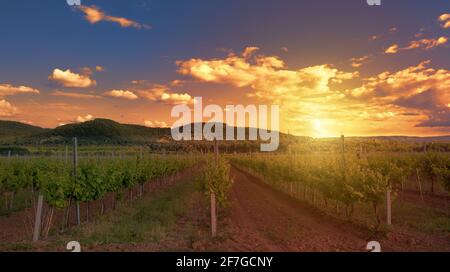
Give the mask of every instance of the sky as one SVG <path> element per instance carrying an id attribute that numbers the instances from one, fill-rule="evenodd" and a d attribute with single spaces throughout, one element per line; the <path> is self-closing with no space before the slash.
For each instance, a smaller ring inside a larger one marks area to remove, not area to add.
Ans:
<path id="1" fill-rule="evenodd" d="M 320 138 L 343 134 L 352 136 L 391 135 L 410 135 L 425 136 L 450 134 L 450 36 L 450 1 L 442 0 L 381 0 L 381 6 L 369 6 L 365 0 L 249 0 L 245 1 L 229 0 L 101 0 L 95 1 L 81 0 L 81 6 L 69 6 L 66 0 L 4 0 L 0 12 L 0 119 L 17 121 L 50 128 L 65 124 L 103 118 L 152 127 L 170 127 L 177 119 L 170 116 L 174 105 L 184 104 L 192 107 L 196 97 L 202 97 L 204 105 L 280 105 L 280 131 Z"/>

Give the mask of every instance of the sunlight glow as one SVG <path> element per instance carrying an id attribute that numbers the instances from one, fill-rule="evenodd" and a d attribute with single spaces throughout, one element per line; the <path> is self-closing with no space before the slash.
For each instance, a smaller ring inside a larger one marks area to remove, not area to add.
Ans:
<path id="1" fill-rule="evenodd" d="M 324 121 L 323 120 L 315 119 L 313 120 L 312 121 L 313 133 L 313 137 L 318 138 L 328 137 L 328 132 L 325 127 L 324 125 Z"/>

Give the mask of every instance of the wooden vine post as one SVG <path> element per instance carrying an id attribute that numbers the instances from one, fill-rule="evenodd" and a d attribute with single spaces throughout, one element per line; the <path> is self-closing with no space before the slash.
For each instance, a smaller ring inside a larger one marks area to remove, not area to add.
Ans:
<path id="1" fill-rule="evenodd" d="M 73 139 L 73 177 L 75 184 L 77 181 L 77 176 L 78 158 L 77 145 L 78 145 L 76 136 Z M 76 202 L 76 209 L 77 225 L 79 225 L 81 224 L 80 211 L 80 204 L 78 200 Z"/>
<path id="2" fill-rule="evenodd" d="M 35 220 L 33 236 L 33 242 L 37 242 L 39 240 L 42 216 L 43 204 L 43 196 L 41 193 L 38 197 L 38 202 L 36 211 Z"/>
<path id="3" fill-rule="evenodd" d="M 210 199 L 211 205 L 211 231 L 212 237 L 215 237 L 217 234 L 217 226 L 216 207 L 216 196 L 214 191 L 212 189 L 211 191 Z M 219 148 L 217 138 L 214 142 L 215 160 L 216 167 L 220 166 L 219 165 Z"/>
<path id="4" fill-rule="evenodd" d="M 421 181 L 420 177 L 419 170 L 420 169 L 416 168 L 416 176 L 418 184 L 420 195 L 422 202 L 424 202 L 423 194 L 422 189 Z"/>
<path id="5" fill-rule="evenodd" d="M 341 138 L 341 146 L 342 150 L 341 148 L 342 158 L 342 165 L 344 172 L 345 175 L 345 169 L 346 165 L 345 158 L 345 137 L 342 133 Z"/>
<path id="6" fill-rule="evenodd" d="M 392 188 L 388 187 L 386 193 L 386 198 L 387 206 L 386 204 L 387 210 L 387 225 L 391 225 L 392 223 L 392 217 L 391 210 L 392 212 L 391 205 L 392 205 L 391 198 L 391 189 Z"/>

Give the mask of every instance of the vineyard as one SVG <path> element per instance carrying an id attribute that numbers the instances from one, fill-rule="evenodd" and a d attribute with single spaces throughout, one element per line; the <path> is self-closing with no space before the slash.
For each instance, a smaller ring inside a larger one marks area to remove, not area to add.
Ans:
<path id="1" fill-rule="evenodd" d="M 98 231 L 103 240 L 119 240 L 126 248 L 129 241 L 121 238 L 140 241 L 133 236 L 127 236 L 136 232 L 145 237 L 145 229 L 156 222 L 164 222 L 164 228 L 176 223 L 183 206 L 195 204 L 196 213 L 193 218 L 185 218 L 189 225 L 196 221 L 196 231 L 186 236 L 194 235 L 202 241 L 200 248 L 245 248 L 248 237 L 259 231 L 254 229 L 245 230 L 250 225 L 256 224 L 266 231 L 275 228 L 279 239 L 284 240 L 283 231 L 292 231 L 297 238 L 310 213 L 308 206 L 322 212 L 314 215 L 321 223 L 313 228 L 322 229 L 335 219 L 351 222 L 350 229 L 351 234 L 346 241 L 342 239 L 342 250 L 359 250 L 365 241 L 359 237 L 373 234 L 358 234 L 357 226 L 364 226 L 373 233 L 389 233 L 398 225 L 427 225 L 419 232 L 447 233 L 449 228 L 450 157 L 445 152 L 357 152 L 339 152 L 273 153 L 219 154 L 219 147 L 216 143 L 213 147 L 215 154 L 162 154 L 148 153 L 141 148 L 107 149 L 84 148 L 79 155 L 76 150 L 60 149 L 46 156 L 45 151 L 32 155 L 0 157 L 0 219 L 7 223 L 9 217 L 26 212 L 28 216 L 25 221 L 24 241 L 46 240 L 70 234 L 72 230 L 89 224 L 95 226 L 98 220 L 122 208 L 132 210 L 136 202 L 146 209 L 138 212 L 139 216 L 129 218 L 128 211 L 115 216 L 127 235 L 116 235 L 114 230 Z M 144 197 L 155 188 L 162 188 L 168 202 L 156 204 Z M 186 169 L 193 173 L 194 179 L 181 186 L 174 182 Z M 272 245 L 265 250 L 286 250 L 271 239 L 258 242 Z M 225 237 L 230 233 L 243 243 L 230 246 Z M 316 248 L 316 242 L 303 237 L 297 243 L 309 243 L 309 248 Z M 148 217 L 147 227 L 140 218 L 148 212 L 157 218 Z M 298 229 L 291 227 L 291 219 L 298 216 L 306 217 L 296 220 Z M 329 237 L 329 225 L 318 236 Z M 173 225 L 180 232 L 184 232 L 183 225 Z M 328 249 L 334 249 L 334 245 L 321 245 Z M 262 181 L 268 188 L 258 185 L 258 180 Z M 284 195 L 296 200 L 292 203 Z M 158 224 L 152 232 L 162 228 Z M 332 229 L 337 233 L 341 233 L 341 229 Z M 441 243 L 443 238 L 435 238 Z M 202 199 L 195 199 L 198 194 Z"/>
<path id="2" fill-rule="evenodd" d="M 80 224 L 80 204 L 85 204 L 87 217 L 89 219 L 89 207 L 91 202 L 97 201 L 101 203 L 100 213 L 103 214 L 105 207 L 104 201 L 108 195 L 112 196 L 112 206 L 115 207 L 117 202 L 125 198 L 131 199 L 141 197 L 145 192 L 146 186 L 152 181 L 157 182 L 173 176 L 181 171 L 194 165 L 197 161 L 186 157 L 162 156 L 155 156 L 145 157 L 138 156 L 130 157 L 123 157 L 119 159 L 91 157 L 82 158 L 75 164 L 56 158 L 10 158 L 1 160 L 0 169 L 0 191 L 4 204 L 3 211 L 13 210 L 15 205 L 22 207 L 33 207 L 35 211 L 40 195 L 48 208 L 42 224 L 42 234 L 45 238 L 53 225 L 53 215 L 55 209 L 64 210 L 63 227 L 69 227 L 70 207 L 75 206 L 77 224 Z M 21 198 L 16 200 L 16 195 L 21 195 Z"/>
<path id="3" fill-rule="evenodd" d="M 374 153 L 366 156 L 345 154 L 318 154 L 296 156 L 286 155 L 258 155 L 236 156 L 231 159 L 232 163 L 237 166 L 253 173 L 274 187 L 291 195 L 306 201 L 324 210 L 331 211 L 339 216 L 351 218 L 357 205 L 364 207 L 366 211 L 371 210 L 371 220 L 363 223 L 378 227 L 384 222 L 391 224 L 390 218 L 385 220 L 381 208 L 391 204 L 398 193 L 408 189 L 416 191 L 423 199 L 423 194 L 430 194 L 445 197 L 450 190 L 450 157 L 445 153 L 393 153 L 389 154 L 381 153 Z"/>

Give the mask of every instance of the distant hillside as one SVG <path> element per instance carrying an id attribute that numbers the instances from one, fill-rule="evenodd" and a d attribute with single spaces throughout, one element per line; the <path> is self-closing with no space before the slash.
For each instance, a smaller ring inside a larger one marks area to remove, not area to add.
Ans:
<path id="1" fill-rule="evenodd" d="M 366 139 L 368 138 L 373 139 L 386 140 L 404 142 L 449 142 L 450 140 L 450 135 L 445 135 L 447 136 L 436 136 L 424 137 L 404 136 L 384 136 L 370 137 L 366 137 Z"/>
<path id="2" fill-rule="evenodd" d="M 18 122 L 10 121 L 0 121 L 0 143 L 7 143 L 14 142 L 18 140 L 22 139 L 28 136 L 34 135 L 46 132 L 47 130 L 39 127 L 26 124 Z"/>
<path id="3" fill-rule="evenodd" d="M 143 143 L 157 140 L 161 137 L 170 135 L 170 128 L 151 128 L 139 125 L 121 124 L 111 120 L 105 119 L 95 119 L 95 120 L 82 123 L 64 125 L 42 134 L 36 136 L 43 143 L 54 143 L 71 141 L 72 137 L 77 137 L 80 143 L 101 144 L 124 144 Z"/>
<path id="4" fill-rule="evenodd" d="M 59 144 L 71 142 L 73 137 L 77 137 L 81 144 L 136 144 L 156 141 L 161 137 L 170 136 L 170 128 L 151 128 L 137 125 L 121 124 L 111 120 L 105 119 L 95 119 L 95 120 L 82 123 L 77 123 L 65 125 L 52 129 L 45 129 L 15 122 L 4 121 L 0 121 L 0 143 L 5 144 L 13 144 L 17 145 L 24 144 Z"/>
<path id="5" fill-rule="evenodd" d="M 44 145 L 54 145 L 71 143 L 73 137 L 77 137 L 80 144 L 101 145 L 125 145 L 150 144 L 159 148 L 166 148 L 168 144 L 174 148 L 180 148 L 181 145 L 193 145 L 193 142 L 187 142 L 181 143 L 172 141 L 171 128 L 151 128 L 139 125 L 123 124 L 107 119 L 97 119 L 82 123 L 75 123 L 61 126 L 54 129 L 46 129 L 17 122 L 9 121 L 0 121 L 0 145 L 34 145 L 38 143 Z M 419 145 L 435 143 L 450 143 L 450 136 L 424 137 L 396 136 L 374 136 L 372 137 L 350 137 L 346 138 L 346 143 L 353 143 L 358 146 L 362 142 L 373 145 L 385 147 L 388 149 L 397 148 L 387 144 L 390 142 L 403 143 L 410 145 Z M 340 137 L 332 138 L 314 139 L 310 137 L 297 136 L 280 133 L 280 149 L 286 149 L 290 146 L 297 145 L 302 145 L 309 146 L 312 150 L 328 148 L 327 144 L 331 146 L 340 145 Z M 240 143 L 245 148 L 254 146 L 255 148 L 259 146 L 259 141 L 245 141 Z M 256 130 L 253 128 L 245 128 L 245 137 L 247 140 L 250 132 Z M 228 142 L 222 145 L 236 145 L 238 142 Z M 208 142 L 200 143 L 194 140 L 195 144 L 208 145 Z M 194 133 L 194 124 L 190 124 L 191 128 L 191 133 Z M 227 127 L 223 124 L 224 134 Z M 236 136 L 236 128 L 233 128 L 235 136 Z M 185 130 L 189 125 L 183 127 Z M 316 145 L 320 147 L 313 147 Z"/>

